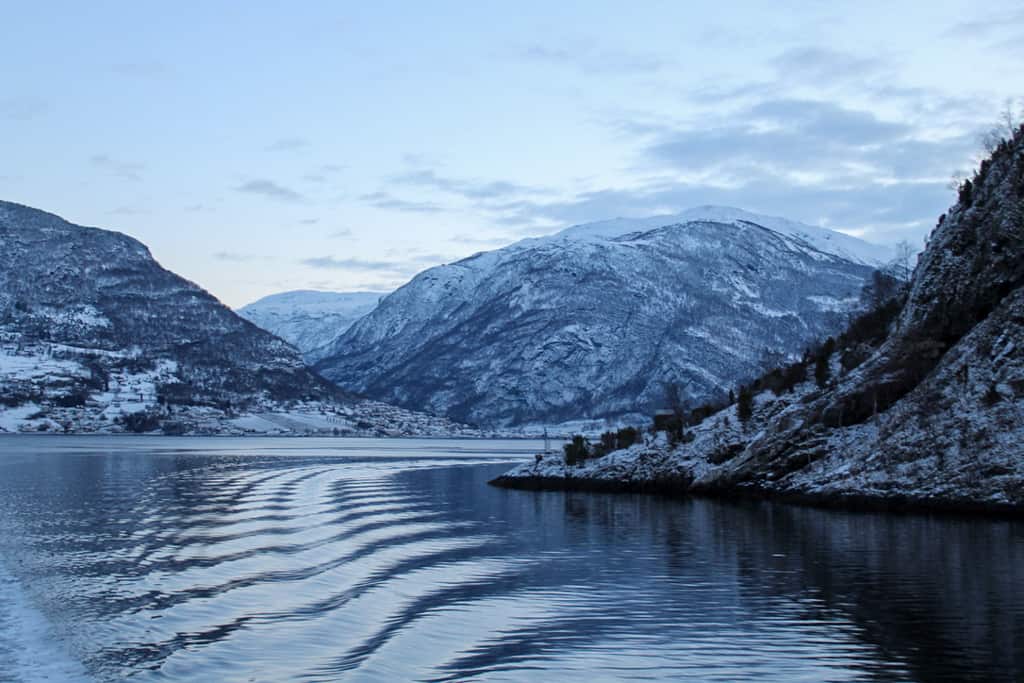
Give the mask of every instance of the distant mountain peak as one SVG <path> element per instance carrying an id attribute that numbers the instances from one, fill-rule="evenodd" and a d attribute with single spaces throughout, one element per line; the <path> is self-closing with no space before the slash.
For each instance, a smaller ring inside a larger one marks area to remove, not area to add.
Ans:
<path id="1" fill-rule="evenodd" d="M 300 350 L 308 362 L 314 362 L 323 356 L 327 345 L 346 331 L 351 325 L 374 309 L 387 292 L 368 291 L 342 292 L 315 290 L 294 290 L 268 295 L 237 310 L 238 314 L 264 329 L 284 339 Z"/>
<path id="2" fill-rule="evenodd" d="M 785 355 L 800 352 L 807 340 L 832 333 L 858 301 L 859 291 L 872 269 L 859 258 L 842 256 L 842 235 L 738 211 L 704 207 L 680 214 L 642 219 L 618 219 L 577 226 L 548 237 L 530 239 L 421 272 L 335 340 L 315 367 L 349 390 L 401 405 L 425 407 L 436 413 L 479 424 L 508 425 L 640 415 L 664 402 L 665 384 L 677 385 L 689 400 L 703 401 L 759 370 L 766 352 Z"/>

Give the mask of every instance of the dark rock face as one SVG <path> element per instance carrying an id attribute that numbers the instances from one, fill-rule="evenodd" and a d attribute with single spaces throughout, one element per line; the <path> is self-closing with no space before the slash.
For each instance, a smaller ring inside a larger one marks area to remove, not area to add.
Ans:
<path id="1" fill-rule="evenodd" d="M 1024 426 L 1024 250 L 1024 130 L 1005 143 L 981 167 L 968 192 L 961 192 L 960 201 L 941 219 L 914 273 L 905 307 L 887 339 L 875 353 L 828 392 L 809 405 L 802 418 L 813 425 L 818 415 L 857 414 L 850 406 L 873 404 L 882 413 L 872 418 L 878 433 L 875 440 L 852 450 L 868 458 L 872 449 L 885 453 L 885 467 L 901 462 L 919 463 L 914 478 L 918 486 L 931 491 L 940 481 L 967 491 L 1006 478 L 1006 495 L 1017 499 L 1024 491 L 1014 481 L 1024 467 L 1024 454 L 1017 441 Z M 776 436 L 765 443 L 776 455 L 768 459 L 777 464 L 781 455 L 800 461 L 801 454 L 784 447 L 783 432 L 777 424 L 767 426 Z M 800 441 L 789 434 L 790 444 Z M 1000 498 L 999 490 L 987 494 Z"/>
<path id="2" fill-rule="evenodd" d="M 277 400 L 296 398 L 322 398 L 339 394 L 335 388 L 306 369 L 297 351 L 285 342 L 241 318 L 200 287 L 162 268 L 140 242 L 120 233 L 74 225 L 54 215 L 17 204 L 0 201 L 0 330 L 26 344 L 44 343 L 69 346 L 103 360 L 101 364 L 128 362 L 146 364 L 162 358 L 177 363 L 177 382 L 165 389 L 181 402 L 235 402 L 261 396 Z"/>
<path id="3" fill-rule="evenodd" d="M 770 355 L 798 353 L 806 343 L 837 331 L 852 308 L 871 267 L 819 249 L 797 235 L 780 233 L 749 221 L 692 220 L 618 236 L 560 237 L 532 240 L 426 271 L 390 296 L 337 340 L 335 348 L 315 368 L 345 388 L 382 400 L 477 424 L 508 425 L 647 414 L 666 402 L 666 385 L 677 385 L 684 400 L 701 401 L 724 394 L 740 380 L 759 374 Z"/>

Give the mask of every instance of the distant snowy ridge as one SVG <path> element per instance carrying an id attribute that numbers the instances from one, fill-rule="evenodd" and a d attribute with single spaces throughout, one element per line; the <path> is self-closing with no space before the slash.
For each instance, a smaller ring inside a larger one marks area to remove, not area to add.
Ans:
<path id="1" fill-rule="evenodd" d="M 673 225 L 684 225 L 691 222 L 701 221 L 735 225 L 745 223 L 758 225 L 784 235 L 798 238 L 822 252 L 838 256 L 853 262 L 871 266 L 881 266 L 891 261 L 896 255 L 894 247 L 870 243 L 856 237 L 825 228 L 812 226 L 783 218 L 763 215 L 731 207 L 705 205 L 692 208 L 677 214 L 670 214 L 641 218 L 618 218 L 572 226 L 550 236 L 524 240 L 512 246 L 531 246 L 543 241 L 568 240 L 612 239 L 636 232 L 642 232 Z"/>
<path id="2" fill-rule="evenodd" d="M 304 290 L 296 290 L 269 295 L 237 310 L 238 314 L 295 346 L 301 352 L 308 363 L 314 363 L 324 355 L 324 347 L 346 331 L 351 325 L 374 309 L 387 292 L 339 292 Z"/>

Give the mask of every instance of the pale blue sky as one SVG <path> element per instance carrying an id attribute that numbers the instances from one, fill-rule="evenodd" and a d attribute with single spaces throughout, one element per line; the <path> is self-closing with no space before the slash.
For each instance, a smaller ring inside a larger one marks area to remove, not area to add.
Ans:
<path id="1" fill-rule="evenodd" d="M 921 240 L 953 198 L 946 186 L 952 171 L 969 168 L 982 130 L 995 120 L 1006 99 L 1024 94 L 1024 12 L 1017 2 L 887 2 L 543 2 L 7 3 L 1 28 L 0 197 L 52 211 L 76 222 L 121 230 L 145 241 L 164 265 L 200 283 L 233 307 L 285 288 L 378 289 L 394 287 L 424 267 L 578 222 L 673 211 L 716 202 L 851 231 L 877 241 Z"/>

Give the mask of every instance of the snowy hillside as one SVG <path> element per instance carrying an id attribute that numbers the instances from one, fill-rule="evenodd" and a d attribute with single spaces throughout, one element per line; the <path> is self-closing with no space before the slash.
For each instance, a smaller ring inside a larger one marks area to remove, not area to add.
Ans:
<path id="1" fill-rule="evenodd" d="M 704 400 L 759 372 L 767 359 L 800 351 L 805 342 L 838 329 L 872 269 L 863 263 L 876 250 L 854 238 L 724 209 L 701 209 L 683 215 L 712 214 L 716 219 L 666 223 L 664 217 L 645 221 L 619 220 L 571 228 L 554 236 L 529 240 L 425 271 L 391 295 L 339 338 L 316 368 L 344 387 L 377 399 L 430 411 L 472 423 L 510 425 L 644 414 L 665 402 L 666 385 L 675 385 L 686 400 Z M 749 221 L 749 217 L 774 224 L 777 230 Z M 839 252 L 858 256 L 854 262 Z"/>
<path id="2" fill-rule="evenodd" d="M 237 313 L 262 328 L 280 337 L 294 346 L 301 352 L 308 363 L 314 363 L 323 356 L 323 348 L 347 330 L 353 323 L 374 309 L 386 292 L 334 292 L 299 290 L 270 295 L 238 309 Z"/>
<path id="3" fill-rule="evenodd" d="M 236 433 L 272 424 L 262 431 L 349 433 L 415 433 L 448 434 L 462 429 L 450 422 L 371 402 L 354 400 L 307 368 L 295 348 L 235 314 L 206 291 L 159 266 L 142 243 L 119 233 L 71 224 L 54 215 L 17 204 L 0 202 L 0 431 L 142 431 Z M 284 418 L 236 424 L 232 421 L 248 415 L 293 415 Z"/>
<path id="4" fill-rule="evenodd" d="M 1024 507 L 1024 163 L 1024 130 L 1022 126 L 1011 140 L 1005 140 L 960 189 L 958 202 L 940 220 L 905 292 L 871 316 L 856 321 L 837 340 L 835 348 L 820 346 L 815 358 L 753 384 L 749 412 L 740 412 L 740 400 L 676 435 L 674 446 L 662 438 L 589 460 L 580 467 L 567 467 L 560 454 L 522 465 L 495 482 L 510 486 L 618 489 L 767 494 L 827 503 L 941 506 L 946 508 L 1021 511 Z"/>

